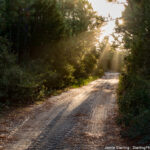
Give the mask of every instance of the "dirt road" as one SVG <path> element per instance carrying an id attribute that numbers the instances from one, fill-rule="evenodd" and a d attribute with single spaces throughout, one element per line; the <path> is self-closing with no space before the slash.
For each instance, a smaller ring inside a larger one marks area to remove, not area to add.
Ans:
<path id="1" fill-rule="evenodd" d="M 86 86 L 76 89 L 72 89 L 57 96 L 52 97 L 47 100 L 44 104 L 40 104 L 37 106 L 32 106 L 32 108 L 26 108 L 30 110 L 29 112 L 22 117 L 18 124 L 17 116 L 12 122 L 12 124 L 16 123 L 7 133 L 7 139 L 3 145 L 3 149 L 10 150 L 53 150 L 57 149 L 64 150 L 96 150 L 94 149 L 103 150 L 107 146 L 120 145 L 122 141 L 119 134 L 119 129 L 115 123 L 116 107 L 116 90 L 118 82 L 118 73 L 106 73 L 103 78 L 92 82 Z"/>

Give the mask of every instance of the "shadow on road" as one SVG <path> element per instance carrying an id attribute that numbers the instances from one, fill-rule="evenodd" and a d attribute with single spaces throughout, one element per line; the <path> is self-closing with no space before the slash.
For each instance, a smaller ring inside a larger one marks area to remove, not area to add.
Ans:
<path id="1" fill-rule="evenodd" d="M 67 103 L 60 107 L 58 112 L 54 119 L 50 122 L 40 135 L 34 140 L 27 150 L 50 150 L 61 149 L 61 150 L 65 149 L 69 150 L 76 149 L 87 149 L 91 150 L 96 149 L 103 149 L 107 145 L 120 145 L 122 142 L 121 138 L 119 134 L 119 129 L 115 123 L 116 109 L 115 95 L 114 94 L 117 86 L 118 80 L 118 75 L 114 74 L 107 74 L 103 79 L 95 81 L 98 82 L 94 86 L 84 93 L 82 93 L 76 97 L 72 99 Z M 49 117 L 51 117 L 51 113 L 50 115 Z"/>

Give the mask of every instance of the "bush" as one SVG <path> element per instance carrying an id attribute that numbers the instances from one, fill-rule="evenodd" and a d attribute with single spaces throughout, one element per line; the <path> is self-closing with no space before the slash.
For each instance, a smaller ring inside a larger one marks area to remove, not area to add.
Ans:
<path id="1" fill-rule="evenodd" d="M 19 84 L 20 80 L 20 76 L 22 73 L 22 72 L 19 67 L 20 66 L 16 65 L 16 59 L 14 55 L 8 53 L 8 43 L 3 43 L 0 48 L 0 77 L 1 75 L 0 82 L 0 99 L 4 98 L 8 98 L 9 96 L 9 92 L 15 88 L 16 88 L 16 85 Z"/>
<path id="2" fill-rule="evenodd" d="M 147 137 L 147 135 L 150 135 L 150 127 L 149 123 L 150 119 L 149 114 L 150 116 L 150 82 L 148 81 L 146 81 L 138 76 L 134 75 L 128 75 L 124 74 L 120 76 L 120 81 L 118 91 L 118 95 L 119 115 L 119 120 L 122 125 L 126 125 L 124 126 L 128 128 L 127 129 L 126 135 L 130 137 L 135 138 L 140 137 L 139 140 L 140 141 L 144 139 L 144 137 Z M 149 140 L 150 142 L 150 137 Z"/>
<path id="3" fill-rule="evenodd" d="M 36 0 L 31 2 L 14 0 L 15 1 L 2 1 L 1 3 L 2 9 L 0 9 L 0 15 L 2 19 L 0 23 L 1 30 L 0 31 L 0 77 L 1 75 L 0 84 L 0 100 L 4 103 L 15 104 L 27 102 L 32 102 L 32 101 L 43 97 L 47 94 L 50 94 L 54 90 L 62 89 L 74 84 L 77 81 L 82 82 L 82 80 L 87 79 L 92 76 L 97 64 L 99 57 L 99 53 L 94 45 L 97 38 L 97 34 L 95 34 L 95 30 L 101 26 L 104 18 L 97 16 L 93 10 L 88 0 L 78 0 L 75 4 L 72 0 L 69 3 L 52 0 Z M 98 24 L 95 24 L 92 20 L 97 20 Z M 69 13 L 71 16 L 67 17 Z"/>
<path id="4" fill-rule="evenodd" d="M 8 48 L 6 44 L 5 45 L 1 45 L 3 46 L 3 50 L 1 50 L 0 55 L 0 77 L 1 75 L 0 82 L 0 101 L 3 103 L 12 104 L 17 101 L 17 102 L 21 102 L 30 101 L 33 99 L 39 98 L 43 96 L 44 96 L 44 89 L 45 89 L 43 84 L 41 81 L 39 82 L 36 81 L 36 76 L 34 76 L 30 73 L 27 73 L 25 70 L 21 69 L 19 65 L 17 65 L 16 58 L 17 57 L 13 54 L 11 54 L 8 52 Z"/>

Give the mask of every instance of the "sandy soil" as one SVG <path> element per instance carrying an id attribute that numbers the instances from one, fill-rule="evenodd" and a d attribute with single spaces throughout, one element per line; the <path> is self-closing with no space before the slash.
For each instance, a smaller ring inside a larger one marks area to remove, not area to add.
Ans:
<path id="1" fill-rule="evenodd" d="M 2 119 L 0 121 L 0 150 L 53 150 L 57 149 L 64 150 L 96 150 L 102 150 L 109 147 L 111 150 L 113 146 L 125 146 L 123 140 L 120 135 L 120 128 L 116 125 L 115 120 L 116 115 L 117 111 L 116 98 L 116 90 L 118 83 L 118 73 L 106 73 L 103 78 L 92 82 L 86 86 L 79 88 L 70 90 L 65 92 L 58 96 L 54 96 L 50 98 L 45 102 L 41 104 L 29 106 L 25 108 L 16 110 Z"/>

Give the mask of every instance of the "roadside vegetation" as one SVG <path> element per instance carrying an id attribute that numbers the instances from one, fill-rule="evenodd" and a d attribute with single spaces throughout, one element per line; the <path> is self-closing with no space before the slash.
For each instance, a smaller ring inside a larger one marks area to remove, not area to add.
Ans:
<path id="1" fill-rule="evenodd" d="M 116 53 L 115 49 L 109 42 L 108 36 L 101 43 L 99 40 L 100 30 L 105 20 L 95 12 L 88 0 L 75 0 L 77 1 L 69 0 L 65 1 L 61 0 L 12 0 L 1 0 L 0 3 L 0 59 L 0 107 L 3 108 L 4 106 L 28 104 L 32 103 L 37 100 L 42 99 L 54 93 L 54 91 L 61 91 L 69 87 L 78 87 L 83 85 L 102 76 L 104 72 L 112 69 L 116 71 L 120 70 L 122 63 L 115 63 L 121 65 L 114 68 L 112 66 Z M 122 58 L 118 61 L 122 62 Z"/>
<path id="2" fill-rule="evenodd" d="M 123 14 L 123 24 L 118 26 L 116 30 L 119 34 L 122 34 L 124 47 L 128 54 L 125 60 L 125 65 L 122 73 L 120 76 L 120 80 L 118 92 L 119 117 L 118 121 L 122 125 L 123 129 L 122 135 L 130 138 L 135 140 L 138 145 L 146 144 L 150 142 L 150 47 L 149 49 L 150 41 L 150 18 L 149 14 L 150 10 L 150 0 L 128 0 L 128 4 Z"/>
<path id="3" fill-rule="evenodd" d="M 2 0 L 0 3 L 0 15 L 1 19 L 0 24 L 0 94 L 0 105 L 15 105 L 21 103 L 30 103 L 36 100 L 51 94 L 53 90 L 59 90 L 67 87 L 81 85 L 96 77 L 101 77 L 103 73 L 102 67 L 99 63 L 99 49 L 95 48 L 95 43 L 98 42 L 97 35 L 103 22 L 103 18 L 97 15 L 95 11 L 92 8 L 91 4 L 86 0 L 80 0 L 74 1 L 70 0 L 66 1 L 58 0 L 32 0 L 28 1 L 24 0 L 23 1 L 17 0 L 12 1 L 10 0 Z"/>
<path id="4" fill-rule="evenodd" d="M 135 140 L 137 144 L 146 144 L 150 142 L 150 55 L 150 18 L 149 14 L 150 10 L 150 0 L 127 0 L 122 18 L 123 23 L 119 24 L 118 19 L 116 22 L 117 26 L 114 34 L 118 34 L 123 39 L 117 42 L 117 37 L 114 36 L 115 40 L 113 44 L 109 42 L 109 38 L 106 36 L 102 42 L 99 41 L 100 30 L 105 20 L 94 11 L 88 0 L 4 0 L 0 0 L 0 110 L 6 106 L 30 104 L 37 100 L 45 98 L 45 97 L 63 90 L 69 87 L 75 88 L 86 84 L 102 76 L 105 71 L 111 70 L 121 72 L 118 90 L 118 99 L 119 113 L 118 122 L 122 125 L 123 129 L 122 135 Z M 116 0 L 107 0 L 111 2 Z"/>

